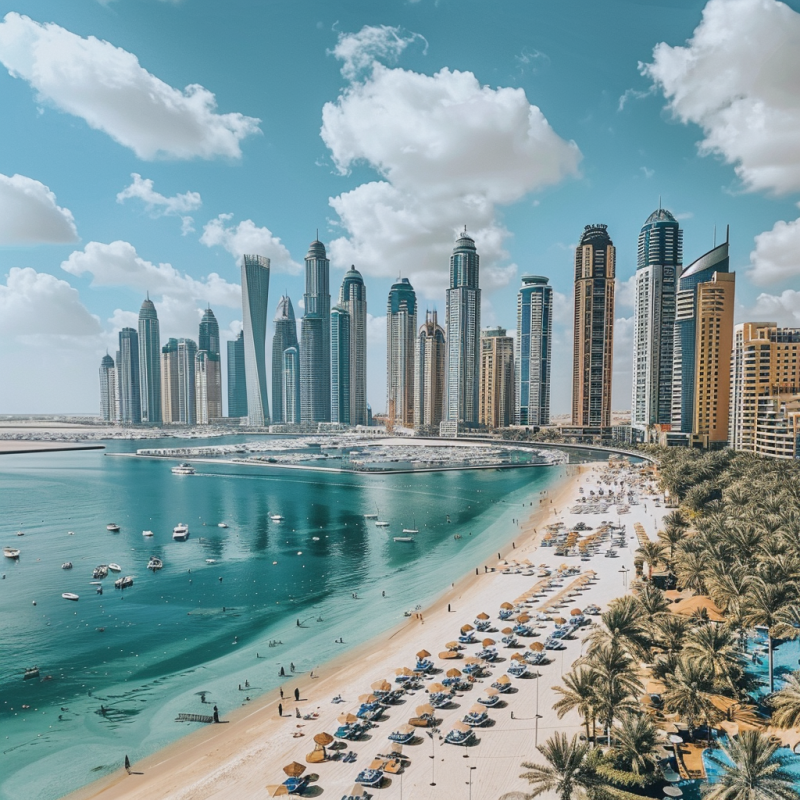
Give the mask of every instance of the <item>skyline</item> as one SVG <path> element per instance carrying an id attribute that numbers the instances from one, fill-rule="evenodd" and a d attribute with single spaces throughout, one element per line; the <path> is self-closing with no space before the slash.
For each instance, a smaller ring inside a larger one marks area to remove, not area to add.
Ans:
<path id="1" fill-rule="evenodd" d="M 171 55 L 165 41 L 186 23 L 188 4 L 114 3 L 66 10 L 45 1 L 26 5 L 30 20 L 10 15 L 0 26 L 0 61 L 17 74 L 0 73 L 0 91 L 19 124 L 4 133 L 0 174 L 38 181 L 55 193 L 55 201 L 36 183 L 1 177 L 0 206 L 24 194 L 37 235 L 63 244 L 11 245 L 32 232 L 11 214 L 0 229 L 0 308 L 10 345 L 0 358 L 3 371 L 25 379 L 3 382 L 0 412 L 96 412 L 96 367 L 106 348 L 113 352 L 120 327 L 134 327 L 142 295 L 151 290 L 166 338 L 192 336 L 208 301 L 219 316 L 224 341 L 242 315 L 234 250 L 258 243 L 267 227 L 276 290 L 298 301 L 302 294 L 301 257 L 316 225 L 330 246 L 332 284 L 337 287 L 351 262 L 365 277 L 376 314 L 367 318 L 368 401 L 376 411 L 383 407 L 385 334 L 380 302 L 401 266 L 419 295 L 420 313 L 434 307 L 444 316 L 444 285 L 452 237 L 465 223 L 474 233 L 482 262 L 482 326 L 500 325 L 515 332 L 516 295 L 523 273 L 546 275 L 554 289 L 553 363 L 562 363 L 571 351 L 571 252 L 585 223 L 604 221 L 618 250 L 613 409 L 629 407 L 635 254 L 638 231 L 661 197 L 684 229 L 684 264 L 711 249 L 714 229 L 731 223 L 731 270 L 738 274 L 736 321 L 768 319 L 791 325 L 799 296 L 794 290 L 798 153 L 778 146 L 781 129 L 772 111 L 781 104 L 764 89 L 776 65 L 795 73 L 791 47 L 766 65 L 761 84 L 737 72 L 732 77 L 744 102 L 765 99 L 763 143 L 752 143 L 743 128 L 720 122 L 736 110 L 735 91 L 718 86 L 706 99 L 691 91 L 707 70 L 721 67 L 725 55 L 715 43 L 722 31 L 740 39 L 749 25 L 757 42 L 776 45 L 800 31 L 798 4 L 724 0 L 645 9 L 634 3 L 611 3 L 604 24 L 617 49 L 600 69 L 565 48 L 566 36 L 588 36 L 587 20 L 548 3 L 527 12 L 507 54 L 498 39 L 522 8 L 512 3 L 489 25 L 487 11 L 472 3 L 462 17 L 428 1 L 387 7 L 379 19 L 359 3 L 335 26 L 323 4 L 309 4 L 318 16 L 306 24 L 284 9 L 270 10 L 269 24 L 288 31 L 266 66 L 284 60 L 307 90 L 290 99 L 275 70 L 252 70 L 247 58 L 234 70 L 213 58 L 205 66 L 189 37 L 178 37 Z M 215 95 L 219 110 L 203 104 L 206 137 L 192 142 L 194 161 L 168 136 L 171 159 L 158 158 L 135 129 L 110 130 L 96 84 L 80 104 L 63 86 L 40 85 L 21 60 L 20 30 L 33 41 L 58 41 L 70 59 L 75 36 L 98 36 L 85 46 L 101 61 L 111 56 L 101 40 L 139 59 L 129 93 L 151 78 L 163 89 L 198 83 Z M 505 143 L 520 112 L 541 136 L 504 163 L 486 164 L 474 139 L 459 139 L 442 121 L 436 102 L 455 93 L 491 110 L 499 132 L 477 131 Z M 391 206 L 398 193 L 418 200 L 438 194 L 425 227 L 413 216 L 411 231 L 375 226 L 375 235 L 396 233 L 402 246 L 389 253 L 370 233 L 366 205 L 385 202 L 393 225 L 407 205 Z M 389 95 L 401 101 L 407 125 L 390 116 L 371 138 L 356 124 L 360 110 L 383 111 Z M 442 135 L 449 152 L 426 160 L 401 157 L 408 145 L 429 146 L 419 131 Z M 570 377 L 553 370 L 551 414 L 569 411 Z M 43 374 L 65 386 L 59 409 L 26 368 L 35 361 Z M 245 34 L 241 20 L 202 14 L 220 24 L 220 36 Z M 489 210 L 468 216 L 462 203 L 473 190 Z M 695 73 L 681 65 L 684 44 L 694 33 Z M 142 26 L 145 15 L 163 28 L 149 42 Z M 191 20 L 198 45 L 216 33 Z M 543 152 L 554 156 L 558 174 L 541 170 Z M 292 54 L 301 34 L 312 37 L 309 49 Z M 480 46 L 468 28 L 486 21 Z M 266 88 L 254 92 L 252 80 L 267 75 Z M 58 159 L 54 142 L 72 156 Z M 748 264 L 751 251 L 758 253 L 755 270 Z M 696 150 L 705 135 L 707 155 Z M 415 279 L 417 261 L 427 270 Z"/>

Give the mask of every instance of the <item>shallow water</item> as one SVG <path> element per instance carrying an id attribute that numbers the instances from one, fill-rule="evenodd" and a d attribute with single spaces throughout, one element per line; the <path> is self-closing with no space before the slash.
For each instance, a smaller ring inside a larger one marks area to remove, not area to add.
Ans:
<path id="1" fill-rule="evenodd" d="M 315 473 L 221 464 L 198 464 L 196 476 L 172 476 L 169 462 L 108 456 L 99 451 L 15 456 L 0 459 L 1 543 L 22 548 L 18 564 L 5 560 L 0 590 L 2 645 L 0 652 L 0 799 L 56 798 L 119 767 L 126 753 L 133 762 L 197 727 L 173 721 L 179 712 L 209 713 L 216 702 L 222 715 L 285 680 L 289 692 L 314 667 L 401 621 L 404 610 L 432 601 L 452 581 L 487 560 L 514 536 L 513 519 L 527 517 L 537 496 L 565 474 L 562 467 L 379 476 Z M 90 583 L 94 565 L 119 563 L 124 570 L 103 580 L 103 596 Z M 413 523 L 421 530 L 414 544 L 394 543 L 391 538 Z M 140 446 L 163 446 L 156 442 L 108 442 L 108 451 L 131 451 Z M 173 542 L 170 531 L 179 522 L 190 524 L 189 541 Z M 53 680 L 21 680 L 25 668 L 34 665 Z M 155 575 L 145 568 L 150 554 L 163 558 L 166 567 Z M 378 530 L 363 514 L 379 513 L 392 527 Z M 134 587 L 115 591 L 113 579 L 133 574 Z M 78 603 L 60 598 L 65 590 L 80 594 Z M 112 520 L 123 526 L 119 534 L 105 531 Z M 268 515 L 279 513 L 286 520 L 275 524 Z M 63 572 L 60 564 L 69 560 L 75 567 Z M 155 531 L 152 540 L 141 536 L 145 529 Z M 277 677 L 282 665 L 290 677 Z M 270 649 L 272 638 L 285 644 Z M 300 676 L 291 676 L 290 661 Z"/>

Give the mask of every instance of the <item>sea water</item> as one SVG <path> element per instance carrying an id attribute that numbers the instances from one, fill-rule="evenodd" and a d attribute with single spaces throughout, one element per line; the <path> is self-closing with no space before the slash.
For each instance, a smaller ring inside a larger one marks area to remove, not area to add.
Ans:
<path id="1" fill-rule="evenodd" d="M 282 682 L 288 694 L 308 680 L 308 671 L 401 621 L 405 611 L 430 602 L 463 573 L 492 560 L 534 508 L 543 492 L 565 474 L 562 467 L 383 475 L 324 473 L 219 463 L 199 463 L 196 476 L 172 476 L 174 462 L 109 455 L 90 451 L 0 457 L 1 545 L 21 548 L 19 562 L 3 559 L 0 587 L 0 750 L 0 799 L 56 798 L 120 767 L 126 753 L 134 762 L 197 727 L 174 722 L 179 713 L 209 714 L 216 703 L 222 716 Z M 123 567 L 103 580 L 102 596 L 91 583 L 93 567 L 110 562 Z M 190 525 L 187 542 L 173 542 L 171 529 L 180 522 Z M 420 530 L 413 543 L 395 543 L 392 537 L 413 526 Z M 112 441 L 107 452 L 133 451 L 142 443 Z M 134 575 L 132 588 L 115 591 L 114 578 Z M 151 554 L 163 559 L 164 568 L 155 574 L 146 569 Z M 24 669 L 36 665 L 41 677 L 23 681 Z M 365 514 L 377 514 L 391 526 L 379 529 Z M 147 441 L 147 447 L 175 446 L 175 440 Z M 63 591 L 79 594 L 77 603 L 61 598 Z M 105 530 L 110 521 L 122 526 L 118 534 Z M 236 442 L 237 436 L 211 442 Z"/>

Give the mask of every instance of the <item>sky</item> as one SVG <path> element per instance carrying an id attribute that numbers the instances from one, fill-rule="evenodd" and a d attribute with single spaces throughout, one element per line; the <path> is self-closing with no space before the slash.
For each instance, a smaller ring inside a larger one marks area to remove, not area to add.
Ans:
<path id="1" fill-rule="evenodd" d="M 255 252 L 271 258 L 270 318 L 284 292 L 302 315 L 303 258 L 317 231 L 329 250 L 333 296 L 351 263 L 364 274 L 368 300 L 368 400 L 376 413 L 385 409 L 385 320 L 388 289 L 399 274 L 412 280 L 421 310 L 436 308 L 443 321 L 449 256 L 458 230 L 467 225 L 481 253 L 482 323 L 516 329 L 516 296 L 522 274 L 546 275 L 557 292 L 551 399 L 553 415 L 570 411 L 573 250 L 586 224 L 605 223 L 617 249 L 613 408 L 630 409 L 633 278 L 639 229 L 659 202 L 681 221 L 686 265 L 721 241 L 730 224 L 731 268 L 737 272 L 737 318 L 800 326 L 800 0 L 660 0 L 492 0 L 299 0 L 284 2 L 245 0 L 28 0 L 0 7 L 0 413 L 98 413 L 100 357 L 116 350 L 119 329 L 134 323 L 146 291 L 156 303 L 163 337 L 196 337 L 201 312 L 209 303 L 227 340 L 241 328 L 240 255 Z"/>

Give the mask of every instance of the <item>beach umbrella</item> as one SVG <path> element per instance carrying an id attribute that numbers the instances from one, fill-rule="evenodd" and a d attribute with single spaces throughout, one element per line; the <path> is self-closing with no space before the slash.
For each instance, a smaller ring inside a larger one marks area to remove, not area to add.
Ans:
<path id="1" fill-rule="evenodd" d="M 526 623 L 530 620 L 530 616 L 526 613 L 521 613 L 517 618 L 517 622 L 521 623 L 522 624 Z"/>
<path id="2" fill-rule="evenodd" d="M 461 671 L 456 668 L 451 668 L 451 669 L 447 671 L 446 676 L 450 678 L 456 677 L 460 677 L 462 675 Z"/>
<path id="3" fill-rule="evenodd" d="M 288 787 L 282 784 L 278 785 L 269 785 L 265 787 L 270 797 L 282 796 L 289 795 Z"/>
<path id="4" fill-rule="evenodd" d="M 492 687 L 489 687 L 485 692 L 486 696 L 492 697 L 496 696 L 500 693 L 499 692 L 498 690 Z"/>
<path id="5" fill-rule="evenodd" d="M 582 614 L 582 613 L 581 609 L 577 608 L 573 608 L 569 613 L 573 616 L 578 616 Z"/>
<path id="6" fill-rule="evenodd" d="M 433 716 L 434 711 L 433 707 L 429 704 L 424 704 L 416 708 L 416 714 L 421 717 L 422 716 Z"/>
<path id="7" fill-rule="evenodd" d="M 477 714 L 486 713 L 486 707 L 479 703 L 476 703 L 470 708 L 469 713 Z"/>
<path id="8" fill-rule="evenodd" d="M 414 675 L 414 673 L 410 668 L 404 667 L 399 669 L 395 670 L 395 675 L 400 676 L 405 676 L 409 677 Z"/>
<path id="9" fill-rule="evenodd" d="M 506 627 L 500 632 L 504 635 L 509 635 L 513 634 L 513 629 L 509 627 Z"/>
<path id="10" fill-rule="evenodd" d="M 474 628 L 473 626 L 469 624 L 464 624 L 466 625 L 462 626 L 461 631 L 462 633 L 466 633 L 475 629 Z"/>
<path id="11" fill-rule="evenodd" d="M 511 682 L 507 675 L 503 675 L 495 682 L 497 683 L 505 685 L 506 684 L 510 684 Z"/>
<path id="12" fill-rule="evenodd" d="M 385 679 L 374 682 L 370 687 L 373 691 L 377 691 L 386 692 L 391 691 L 391 685 Z"/>
<path id="13" fill-rule="evenodd" d="M 476 618 L 484 621 L 490 619 L 490 617 L 484 612 L 482 612 L 478 614 Z"/>
<path id="14" fill-rule="evenodd" d="M 330 745 L 334 741 L 334 737 L 329 734 L 325 732 L 317 734 L 312 738 L 316 743 L 324 747 Z"/>
<path id="15" fill-rule="evenodd" d="M 555 622 L 554 623 L 558 625 L 562 625 L 566 623 L 566 619 L 562 617 L 556 617 L 553 621 Z"/>
<path id="16" fill-rule="evenodd" d="M 480 659 L 474 656 L 465 659 L 465 663 L 468 664 L 481 664 L 483 663 L 482 659 Z"/>
<path id="17" fill-rule="evenodd" d="M 545 650 L 545 645 L 540 642 L 533 642 L 529 647 L 529 649 L 535 652 L 541 652 Z"/>
<path id="18" fill-rule="evenodd" d="M 443 684 L 436 682 L 438 683 L 433 683 L 428 686 L 428 692 L 432 694 L 435 693 L 441 693 L 450 691 Z"/>
<path id="19" fill-rule="evenodd" d="M 403 734 L 414 733 L 414 727 L 409 724 L 404 724 L 398 727 L 397 731 Z"/>
<path id="20" fill-rule="evenodd" d="M 304 773 L 306 769 L 305 765 L 299 763 L 294 761 L 288 765 L 283 768 L 284 773 L 291 777 L 295 778 L 299 777 Z"/>
<path id="21" fill-rule="evenodd" d="M 451 642 L 446 643 L 445 647 L 449 650 L 455 650 L 460 649 L 460 647 L 459 643 L 455 641 L 451 641 Z"/>
<path id="22" fill-rule="evenodd" d="M 519 653 L 515 653 L 511 656 L 511 660 L 520 661 L 524 661 L 524 656 Z"/>
<path id="23" fill-rule="evenodd" d="M 456 659 L 460 657 L 460 653 L 455 650 L 444 651 L 439 653 L 439 658 L 445 660 L 452 659 Z"/>
<path id="24" fill-rule="evenodd" d="M 428 658 L 431 654 L 431 653 L 424 649 L 420 650 L 416 655 L 418 659 L 423 659 Z"/>
<path id="25" fill-rule="evenodd" d="M 358 718 L 354 715 L 350 713 L 343 713 L 337 718 L 339 723 L 346 725 L 353 724 L 358 721 Z"/>
<path id="26" fill-rule="evenodd" d="M 453 726 L 453 730 L 455 730 L 464 733 L 471 731 L 471 728 L 465 723 L 461 721 L 457 721 Z"/>
<path id="27" fill-rule="evenodd" d="M 358 702 L 365 704 L 370 704 L 376 702 L 377 698 L 372 694 L 366 694 L 358 697 Z"/>
<path id="28" fill-rule="evenodd" d="M 482 642 L 483 647 L 488 647 L 496 644 L 495 640 L 494 640 L 490 638 L 485 638 Z"/>
<path id="29" fill-rule="evenodd" d="M 500 607 L 502 609 L 513 609 L 513 605 L 511 603 L 507 602 L 503 602 Z"/>

